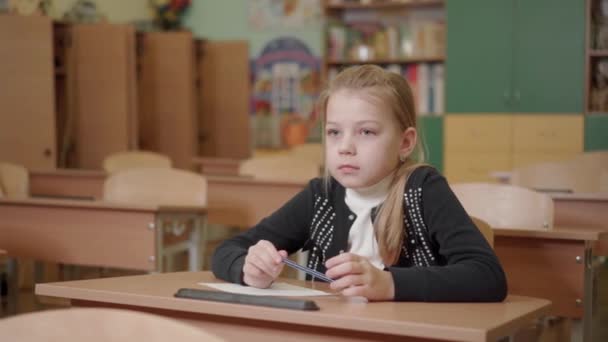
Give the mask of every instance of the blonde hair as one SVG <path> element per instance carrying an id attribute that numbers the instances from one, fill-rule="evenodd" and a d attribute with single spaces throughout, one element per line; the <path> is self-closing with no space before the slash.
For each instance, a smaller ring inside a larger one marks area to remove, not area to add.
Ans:
<path id="1" fill-rule="evenodd" d="M 416 113 L 412 91 L 407 81 L 401 75 L 387 71 L 375 65 L 362 65 L 347 68 L 338 74 L 321 94 L 318 104 L 318 110 L 323 119 L 323 127 L 326 123 L 326 110 L 329 98 L 339 90 L 364 91 L 366 95 L 378 100 L 387 105 L 399 123 L 400 132 L 412 127 L 416 129 Z M 383 263 L 388 266 L 393 264 L 398 260 L 405 236 L 403 216 L 403 192 L 409 176 L 414 169 L 421 164 L 414 162 L 409 156 L 406 160 L 399 163 L 394 175 L 387 197 L 378 212 L 374 225 L 375 234 Z M 423 154 L 417 143 L 413 154 L 419 154 L 417 161 L 422 162 Z M 325 178 L 326 190 L 329 186 L 329 172 L 325 163 Z M 323 145 L 325 145 L 325 134 L 323 134 Z"/>

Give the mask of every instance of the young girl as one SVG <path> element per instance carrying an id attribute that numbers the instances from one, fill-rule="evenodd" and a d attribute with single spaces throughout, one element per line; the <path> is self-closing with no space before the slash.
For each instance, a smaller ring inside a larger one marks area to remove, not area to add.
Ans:
<path id="1" fill-rule="evenodd" d="M 411 157 L 417 145 L 416 118 L 411 89 L 404 78 L 375 66 L 366 65 L 347 68 L 333 80 L 320 99 L 320 111 L 324 118 L 325 130 L 324 138 L 326 167 L 326 177 L 311 180 L 307 187 L 274 213 L 246 232 L 221 244 L 214 253 L 211 269 L 218 278 L 259 288 L 269 287 L 283 269 L 282 258 L 302 248 L 309 251 L 308 265 L 335 280 L 329 286 L 347 296 L 363 296 L 371 300 L 421 301 L 502 301 L 506 295 L 506 279 L 498 259 L 450 189 L 445 179 L 432 167 L 413 164 Z"/>

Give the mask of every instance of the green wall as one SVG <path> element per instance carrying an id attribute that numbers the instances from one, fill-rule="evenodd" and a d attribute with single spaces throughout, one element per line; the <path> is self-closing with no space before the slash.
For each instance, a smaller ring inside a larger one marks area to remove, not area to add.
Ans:
<path id="1" fill-rule="evenodd" d="M 152 19 L 152 12 L 149 8 L 149 0 L 130 0 L 126 1 L 122 0 L 97 0 L 95 1 L 101 13 L 104 14 L 109 22 L 118 23 L 125 23 L 140 20 Z M 78 0 L 54 0 L 50 16 L 56 19 L 61 19 L 66 11 L 67 12 Z"/>
<path id="2" fill-rule="evenodd" d="M 585 151 L 608 150 L 608 114 L 590 114 L 585 117 Z"/>
<path id="3" fill-rule="evenodd" d="M 273 29 L 262 31 L 255 31 L 248 26 L 248 11 L 247 0 L 194 0 L 185 19 L 185 26 L 189 27 L 196 36 L 213 40 L 247 40 L 250 44 L 250 57 L 256 57 L 267 42 L 280 36 L 290 36 L 302 40 L 310 49 L 315 56 L 322 57 L 322 40 L 323 26 L 322 22 L 308 27 L 303 27 L 296 29 L 289 28 Z"/>

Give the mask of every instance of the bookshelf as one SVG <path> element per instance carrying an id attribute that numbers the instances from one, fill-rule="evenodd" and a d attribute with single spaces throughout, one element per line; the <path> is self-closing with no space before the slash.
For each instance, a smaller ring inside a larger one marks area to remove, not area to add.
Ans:
<path id="1" fill-rule="evenodd" d="M 585 88 L 586 92 L 586 105 L 585 112 L 589 115 L 594 115 L 600 113 L 608 113 L 608 11 L 602 9 L 601 0 L 587 0 L 587 6 L 586 21 L 587 25 L 586 32 L 586 84 Z"/>
<path id="2" fill-rule="evenodd" d="M 423 116 L 436 116 L 444 113 L 444 69 L 446 44 L 445 0 L 325 0 L 323 4 L 327 22 L 325 33 L 325 51 L 322 68 L 323 80 L 328 82 L 341 70 L 349 66 L 365 64 L 376 64 L 406 77 L 413 89 L 419 114 Z"/>
<path id="3" fill-rule="evenodd" d="M 584 147 L 585 151 L 604 150 L 608 150 L 608 135 L 605 133 L 608 128 L 608 15 L 601 5 L 602 0 L 586 0 L 586 19 L 585 70 L 585 118 Z"/>

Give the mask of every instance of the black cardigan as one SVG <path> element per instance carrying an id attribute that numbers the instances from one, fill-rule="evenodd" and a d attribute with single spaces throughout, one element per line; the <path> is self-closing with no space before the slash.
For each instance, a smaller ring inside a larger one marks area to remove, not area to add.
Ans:
<path id="1" fill-rule="evenodd" d="M 395 287 L 395 301 L 501 301 L 506 297 L 507 289 L 505 274 L 494 252 L 465 211 L 449 187 L 445 179 L 434 168 L 423 166 L 414 170 L 408 179 L 404 192 L 404 215 L 406 235 L 398 262 L 386 269 L 392 273 Z M 222 243 L 215 251 L 212 260 L 212 269 L 217 278 L 243 284 L 242 271 L 248 248 L 263 239 L 272 242 L 278 250 L 284 249 L 291 254 L 302 248 L 310 251 L 308 266 L 325 273 L 325 261 L 347 248 L 349 230 L 356 216 L 345 204 L 345 188 L 332 178 L 328 192 L 324 190 L 323 179 L 317 178 L 310 181 L 307 187 L 271 215 L 249 230 Z"/>

